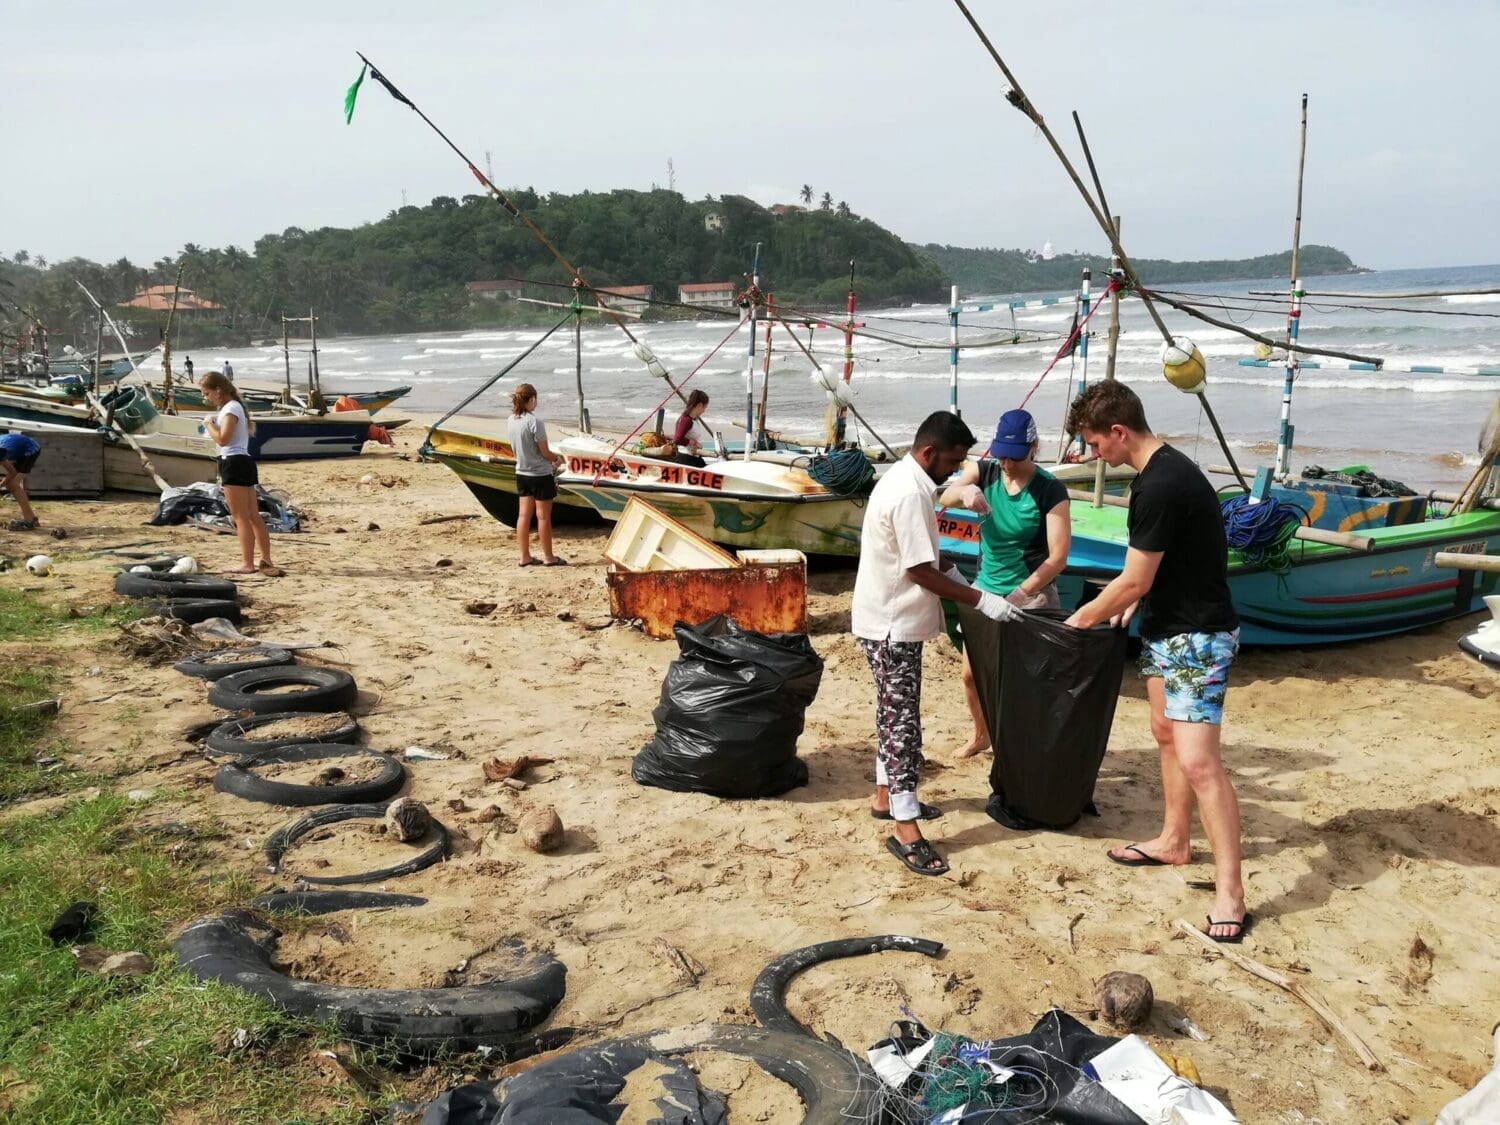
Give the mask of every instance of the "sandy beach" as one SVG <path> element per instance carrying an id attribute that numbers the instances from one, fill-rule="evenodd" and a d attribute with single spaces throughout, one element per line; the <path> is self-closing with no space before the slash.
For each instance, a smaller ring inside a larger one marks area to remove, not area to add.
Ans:
<path id="1" fill-rule="evenodd" d="M 416 422 L 396 432 L 396 451 L 348 461 L 262 466 L 263 484 L 288 491 L 308 516 L 303 534 L 274 541 L 286 577 L 242 580 L 247 634 L 281 641 L 333 641 L 303 661 L 348 668 L 360 684 L 357 714 L 368 746 L 397 752 L 416 744 L 451 756 L 408 763 L 407 793 L 425 801 L 454 834 L 450 861 L 384 886 L 430 898 L 422 910 L 316 920 L 283 939 L 281 959 L 302 975 L 368 986 L 438 984 L 460 963 L 511 935 L 552 952 L 568 966 L 567 995 L 551 1023 L 584 1029 L 585 1040 L 707 1022 L 749 1022 L 748 985 L 769 958 L 798 946 L 839 937 L 902 932 L 944 942 L 938 960 L 891 952 L 812 969 L 789 990 L 792 1014 L 862 1052 L 908 1008 L 930 1027 L 987 1039 L 1021 1033 L 1054 1004 L 1094 1024 L 1093 982 L 1113 969 L 1144 973 L 1158 1001 L 1145 1036 L 1164 1052 L 1191 1056 L 1205 1083 L 1248 1123 L 1423 1121 L 1490 1069 L 1490 1028 L 1500 1014 L 1500 902 L 1493 880 L 1500 863 L 1500 677 L 1455 648 L 1476 617 L 1398 638 L 1328 649 L 1247 651 L 1233 670 L 1224 751 L 1244 809 L 1247 889 L 1258 923 L 1241 951 L 1311 986 L 1367 1042 L 1386 1070 L 1370 1074 L 1304 1005 L 1174 932 L 1178 917 L 1202 925 L 1213 872 L 1201 834 L 1189 868 L 1128 870 L 1106 862 L 1105 848 L 1155 834 L 1161 794 L 1143 689 L 1129 670 L 1096 795 L 1100 813 L 1065 833 L 1012 833 L 984 815 L 989 759 L 953 760 L 968 731 L 956 653 L 945 641 L 926 648 L 924 712 L 929 763 L 922 794 L 947 812 L 926 831 L 954 866 L 942 880 L 909 876 L 882 847 L 884 828 L 867 815 L 873 770 L 873 685 L 848 628 L 853 569 L 816 569 L 809 580 L 809 633 L 827 668 L 799 747 L 812 781 L 780 799 L 743 803 L 642 788 L 629 779 L 630 758 L 650 737 L 660 683 L 677 647 L 609 619 L 600 531 L 561 530 L 557 545 L 569 568 L 517 568 L 514 533 L 488 517 L 452 474 L 413 456 L 425 428 Z M 80 660 L 10 644 L 5 659 L 57 662 L 67 678 L 57 732 L 75 747 L 70 764 L 117 775 L 120 790 L 153 789 L 144 817 L 222 828 L 195 862 L 248 873 L 258 889 L 287 888 L 300 868 L 335 873 L 369 866 L 395 846 L 353 828 L 290 855 L 284 873 L 267 874 L 260 842 L 294 814 L 213 791 L 214 764 L 182 738 L 184 728 L 212 717 L 201 682 L 121 655 Z M 151 501 L 39 502 L 43 523 L 69 529 L 54 578 L 12 572 L 2 580 L 81 607 L 101 604 L 120 560 L 88 551 L 147 540 L 216 570 L 236 564 L 234 539 L 190 528 L 145 528 Z M 800 1121 L 795 1094 L 772 1079 L 739 1073 L 733 1121 Z M 526 850 L 513 826 L 528 810 L 554 806 L 567 830 L 564 847 L 548 856 Z M 484 760 L 521 754 L 551 758 L 518 792 L 484 779 Z M 686 984 L 654 949 L 665 940 L 704 966 L 700 979 Z M 1171 1027 L 1184 1015 L 1209 1036 L 1196 1043 Z M 27 553 L 31 540 L 5 535 L 5 554 Z M 423 525 L 424 518 L 473 513 L 479 518 Z M 471 601 L 496 603 L 487 617 L 466 611 Z"/>

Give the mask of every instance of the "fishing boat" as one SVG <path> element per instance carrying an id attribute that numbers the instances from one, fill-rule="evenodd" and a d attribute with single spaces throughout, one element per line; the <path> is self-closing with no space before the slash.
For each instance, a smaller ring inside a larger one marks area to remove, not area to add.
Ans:
<path id="1" fill-rule="evenodd" d="M 259 461 L 314 459 L 359 456 L 375 422 L 367 411 L 348 411 L 317 415 L 279 410 L 268 413 L 252 413 L 254 428 L 250 441 L 250 454 Z M 199 420 L 161 413 L 142 388 L 125 383 L 103 397 L 101 402 L 111 413 L 111 424 L 143 440 L 149 435 L 154 440 L 171 438 L 162 452 L 190 458 L 217 456 L 217 451 Z M 90 406 L 58 400 L 54 397 L 0 391 L 0 415 L 20 421 L 42 422 L 88 428 L 95 428 L 100 422 Z M 382 423 L 389 428 L 405 420 Z"/>
<path id="2" fill-rule="evenodd" d="M 1363 483 L 1358 465 L 1333 475 L 1291 472 L 1291 405 L 1295 381 L 1305 355 L 1337 356 L 1385 369 L 1384 361 L 1311 347 L 1298 341 L 1303 293 L 1299 270 L 1303 178 L 1300 157 L 1284 339 L 1269 338 L 1145 286 L 1121 246 L 1119 221 L 1112 217 L 1089 155 L 1096 192 L 1092 195 L 1037 109 L 995 51 L 989 50 L 1008 80 L 1006 99 L 1042 134 L 1067 171 L 1108 241 L 1113 255 L 1110 292 L 1121 282 L 1140 298 L 1164 340 L 1163 375 L 1177 390 L 1195 395 L 1240 487 L 1220 493 L 1221 501 L 1236 498 L 1225 517 L 1235 532 L 1226 556 L 1230 592 L 1241 619 L 1241 640 L 1248 644 L 1306 646 L 1397 634 L 1477 611 L 1498 584 L 1495 572 L 1439 568 L 1438 554 L 1493 555 L 1500 546 L 1500 402 L 1482 434 L 1479 470 L 1457 494 L 1379 495 Z M 1156 301 L 1270 347 L 1283 347 L 1286 357 L 1276 462 L 1254 474 L 1254 485 L 1240 471 L 1207 398 L 1203 355 L 1189 340 L 1170 332 L 1155 307 Z M 1075 607 L 1087 594 L 1087 585 L 1108 582 L 1122 571 L 1128 546 L 1128 501 L 1096 491 L 1072 506 L 1072 544 L 1059 589 L 1065 607 Z M 1302 155 L 1306 150 L 1307 98 L 1302 96 Z M 1478 364 L 1475 375 L 1493 374 L 1493 365 Z M 1087 141 L 1075 114 L 1080 140 L 1088 156 Z M 1265 504 L 1242 522 L 1237 515 Z"/>
<path id="3" fill-rule="evenodd" d="M 1411 497 L 1397 499 L 1364 497 L 1315 481 L 1290 480 L 1272 486 L 1271 497 L 1310 512 L 1309 526 L 1352 538 L 1352 543 L 1294 540 L 1285 570 L 1251 561 L 1234 549 L 1227 554 L 1230 591 L 1241 620 L 1241 640 L 1247 644 L 1308 646 L 1397 634 L 1478 611 L 1500 585 L 1500 576 L 1488 572 L 1440 570 L 1435 561 L 1437 553 L 1493 554 L 1500 550 L 1500 501 L 1488 492 L 1483 506 L 1460 512 L 1455 503 Z M 1105 583 L 1120 573 L 1128 544 L 1127 509 L 1108 504 L 1097 508 L 1082 499 L 1072 505 L 1072 548 L 1058 589 L 1065 608 L 1077 607 L 1089 586 Z M 1240 494 L 1238 489 L 1221 493 L 1222 498 Z"/>
<path id="4" fill-rule="evenodd" d="M 411 392 L 411 386 L 398 386 L 374 391 L 354 391 L 342 392 L 327 390 L 322 392 L 326 402 L 333 403 L 346 398 L 353 401 L 358 409 L 373 415 Z M 284 390 L 236 385 L 243 402 L 251 412 L 271 411 L 283 405 L 306 410 L 309 404 L 305 397 L 287 394 Z M 212 410 L 196 386 L 178 384 L 172 387 L 172 406 L 179 413 L 204 413 Z M 164 388 L 157 384 L 145 384 L 154 404 L 160 409 L 165 401 Z"/>
<path id="5" fill-rule="evenodd" d="M 0 412 L 0 429 L 29 434 L 43 446 L 45 455 L 39 462 L 38 487 L 32 490 L 35 495 L 97 495 L 99 491 L 116 491 L 156 495 L 161 491 L 155 479 L 142 463 L 141 452 L 145 453 L 157 475 L 173 487 L 216 478 L 218 452 L 199 437 L 146 432 L 132 435 L 140 453 L 115 429 L 97 425 L 83 426 L 72 420 L 66 424 L 10 417 Z"/>
<path id="6" fill-rule="evenodd" d="M 656 508 L 710 541 L 736 549 L 794 548 L 812 556 L 857 556 L 866 493 L 850 496 L 831 491 L 808 475 L 809 453 L 792 450 L 757 451 L 751 460 L 729 457 L 708 461 L 703 468 L 618 450 L 617 446 L 594 435 L 579 434 L 554 443 L 565 460 L 553 513 L 554 524 L 597 525 L 618 519 L 632 495 L 648 499 Z M 513 527 L 518 517 L 514 453 L 507 438 L 473 429 L 441 424 L 428 434 L 427 453 L 461 479 L 489 514 Z"/>

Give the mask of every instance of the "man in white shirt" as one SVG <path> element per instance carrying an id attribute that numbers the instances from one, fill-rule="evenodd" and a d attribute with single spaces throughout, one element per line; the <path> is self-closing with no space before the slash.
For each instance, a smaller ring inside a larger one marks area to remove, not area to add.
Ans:
<path id="1" fill-rule="evenodd" d="M 918 774 L 923 763 L 920 706 L 923 643 L 943 633 L 942 598 L 973 606 L 996 621 L 1019 618 L 1022 612 L 999 596 L 970 587 L 953 568 L 941 571 L 935 505 L 937 487 L 961 466 L 976 438 L 957 415 L 942 410 L 929 416 L 918 429 L 910 453 L 884 474 L 871 493 L 862 527 L 860 555 L 851 608 L 851 626 L 875 677 L 878 748 L 872 817 L 895 822 L 886 846 L 909 870 L 922 875 L 944 875 L 950 868 L 923 836 L 917 820 L 938 818 L 942 811 L 917 799 Z"/>

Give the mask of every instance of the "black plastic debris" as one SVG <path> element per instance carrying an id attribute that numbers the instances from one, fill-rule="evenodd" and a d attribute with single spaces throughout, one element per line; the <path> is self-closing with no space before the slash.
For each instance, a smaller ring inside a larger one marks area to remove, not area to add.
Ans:
<path id="1" fill-rule="evenodd" d="M 681 653 L 668 669 L 654 714 L 656 735 L 633 759 L 632 776 L 638 783 L 671 790 L 701 792 L 725 798 L 760 798 L 774 796 L 807 783 L 807 767 L 796 755 L 797 740 L 803 730 L 805 713 L 820 685 L 823 663 L 804 634 L 762 634 L 740 629 L 733 621 L 720 615 L 698 626 L 677 625 L 674 629 Z"/>

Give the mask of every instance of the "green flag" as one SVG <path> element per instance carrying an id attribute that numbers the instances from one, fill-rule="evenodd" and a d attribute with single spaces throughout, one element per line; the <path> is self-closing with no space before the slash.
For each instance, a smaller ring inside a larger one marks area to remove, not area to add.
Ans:
<path id="1" fill-rule="evenodd" d="M 346 124 L 351 123 L 358 93 L 368 68 L 368 63 L 362 66 L 360 74 L 346 92 L 344 107 L 346 118 Z"/>

